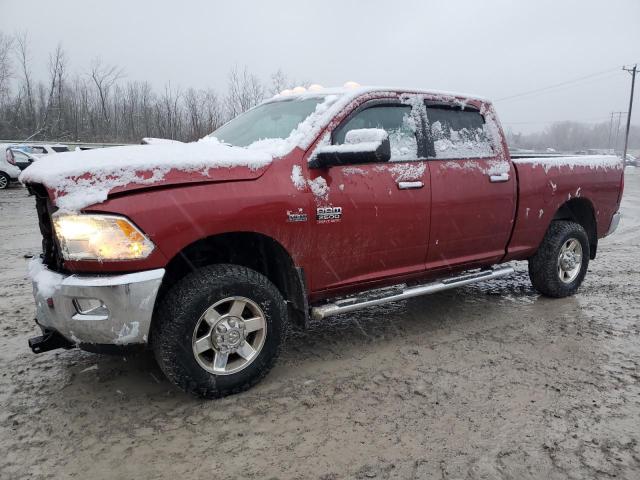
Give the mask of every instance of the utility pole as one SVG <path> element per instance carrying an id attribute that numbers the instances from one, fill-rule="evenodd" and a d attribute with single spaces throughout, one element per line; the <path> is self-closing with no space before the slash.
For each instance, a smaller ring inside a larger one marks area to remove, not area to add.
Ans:
<path id="1" fill-rule="evenodd" d="M 610 151 L 611 149 L 611 139 L 613 126 L 613 122 L 614 112 L 611 112 L 610 124 L 608 140 L 607 146 L 607 150 Z"/>
<path id="2" fill-rule="evenodd" d="M 612 112 L 617 115 L 617 120 L 615 132 L 616 133 L 614 142 L 613 147 L 614 153 L 615 155 L 616 147 L 618 146 L 619 132 L 621 120 L 622 115 L 628 113 L 626 112 Z"/>
<path id="3" fill-rule="evenodd" d="M 635 81 L 635 77 L 637 72 L 637 64 L 631 68 L 623 67 L 623 70 L 631 73 L 632 77 L 631 89 L 629 105 L 627 117 L 627 121 L 625 139 L 623 155 L 623 163 L 626 162 L 626 158 L 627 152 L 629 135 L 633 101 Z"/>
<path id="4" fill-rule="evenodd" d="M 614 116 L 616 112 L 611 112 L 611 120 L 609 120 L 609 140 L 607 140 L 607 150 L 610 151 L 611 149 L 611 132 L 613 132 L 613 116 Z M 615 152 L 615 147 L 614 150 Z M 608 151 L 607 154 L 608 156 Z"/>

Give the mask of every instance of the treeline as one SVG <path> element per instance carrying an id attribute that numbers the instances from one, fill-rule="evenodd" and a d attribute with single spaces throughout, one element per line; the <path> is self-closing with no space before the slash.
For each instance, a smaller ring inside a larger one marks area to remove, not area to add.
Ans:
<path id="1" fill-rule="evenodd" d="M 567 121 L 554 123 L 543 130 L 544 131 L 529 134 L 515 133 L 507 130 L 507 136 L 510 146 L 518 148 L 540 150 L 551 148 L 560 151 L 577 151 L 591 149 L 613 149 L 617 152 L 623 151 L 626 122 L 619 123 L 614 119 L 613 123 L 608 122 L 596 124 L 589 124 Z M 640 127 L 631 125 L 629 139 L 629 149 L 635 150 L 640 148 Z"/>
<path id="2" fill-rule="evenodd" d="M 233 68 L 229 73 L 227 91 L 220 94 L 212 89 L 185 89 L 168 85 L 161 91 L 155 91 L 149 82 L 126 81 L 123 70 L 96 58 L 85 72 L 71 72 L 66 52 L 59 46 L 49 54 L 47 79 L 34 79 L 32 72 L 32 58 L 27 34 L 9 35 L 0 32 L 0 139 L 97 142 L 139 143 L 142 137 L 156 137 L 190 141 L 203 137 L 229 119 L 259 103 L 265 98 L 294 85 L 279 69 L 266 83 L 246 69 Z"/>
<path id="3" fill-rule="evenodd" d="M 105 63 L 97 58 L 83 72 L 71 72 L 68 57 L 60 45 L 48 55 L 46 79 L 35 79 L 32 73 L 32 58 L 27 34 L 8 35 L 0 31 L 0 139 L 96 142 L 137 143 L 144 137 L 156 137 L 190 141 L 203 137 L 229 119 L 259 103 L 265 98 L 295 84 L 280 69 L 265 82 L 244 68 L 234 68 L 229 72 L 226 92 L 217 92 L 212 89 L 185 89 L 168 85 L 162 91 L 156 91 L 149 82 L 127 81 L 122 69 Z M 624 139 L 624 125 L 604 123 L 593 125 L 574 122 L 557 122 L 538 133 L 524 134 L 507 131 L 509 142 L 514 147 L 539 150 L 549 148 L 564 151 L 613 148 L 621 152 Z M 630 149 L 640 149 L 640 127 L 632 127 L 630 138 Z"/>

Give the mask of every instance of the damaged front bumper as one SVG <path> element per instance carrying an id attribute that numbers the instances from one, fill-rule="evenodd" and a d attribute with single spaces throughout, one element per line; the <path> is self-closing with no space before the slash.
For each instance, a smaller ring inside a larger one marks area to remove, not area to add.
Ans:
<path id="1" fill-rule="evenodd" d="M 45 334 L 55 332 L 72 344 L 82 347 L 100 345 L 128 346 L 146 344 L 156 298 L 165 270 L 159 269 L 128 274 L 108 275 L 64 275 L 49 270 L 36 259 L 34 268 L 31 264 L 30 268 L 36 305 L 36 321 Z M 39 351 L 45 351 L 51 348 L 46 348 Z"/>

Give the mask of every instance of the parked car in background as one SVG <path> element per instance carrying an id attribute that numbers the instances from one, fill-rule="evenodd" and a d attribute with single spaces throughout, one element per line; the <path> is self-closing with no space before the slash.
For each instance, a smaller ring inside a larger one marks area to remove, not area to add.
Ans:
<path id="1" fill-rule="evenodd" d="M 640 166 L 640 158 L 634 156 L 630 154 L 627 154 L 624 163 L 625 166 L 631 166 L 636 167 Z"/>
<path id="2" fill-rule="evenodd" d="M 70 150 L 68 146 L 60 144 L 24 144 L 20 145 L 20 149 L 29 153 L 37 157 L 51 154 L 56 153 L 60 153 L 69 152 Z"/>
<path id="3" fill-rule="evenodd" d="M 6 161 L 10 164 L 14 165 L 21 170 L 23 170 L 29 166 L 38 159 L 34 154 L 28 153 L 19 147 L 10 147 L 6 149 Z"/>
<path id="4" fill-rule="evenodd" d="M 22 171 L 15 165 L 10 163 L 7 158 L 4 152 L 0 152 L 0 189 L 5 189 L 9 187 L 10 183 L 18 181 L 18 177 Z"/>

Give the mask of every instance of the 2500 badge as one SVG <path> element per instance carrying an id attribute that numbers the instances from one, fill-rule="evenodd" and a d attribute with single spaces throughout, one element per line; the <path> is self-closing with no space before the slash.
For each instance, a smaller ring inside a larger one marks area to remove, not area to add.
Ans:
<path id="1" fill-rule="evenodd" d="M 335 222 L 340 220 L 342 215 L 342 207 L 317 207 L 316 217 L 317 221 L 322 223 L 331 222 Z"/>

